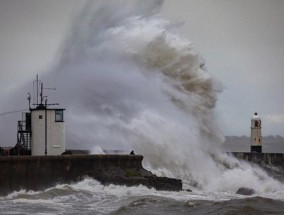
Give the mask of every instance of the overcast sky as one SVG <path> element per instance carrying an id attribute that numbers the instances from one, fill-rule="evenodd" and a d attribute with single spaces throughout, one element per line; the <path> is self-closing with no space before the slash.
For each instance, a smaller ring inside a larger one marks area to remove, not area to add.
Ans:
<path id="1" fill-rule="evenodd" d="M 216 110 L 220 126 L 223 131 L 224 135 L 250 135 L 250 119 L 254 112 L 258 112 L 263 121 L 263 135 L 284 135 L 284 102 L 283 98 L 284 88 L 284 58 L 284 30 L 283 26 L 284 20 L 284 1 L 280 0 L 186 0 L 166 0 L 161 12 L 164 17 L 175 22 L 182 23 L 180 30 L 181 34 L 192 42 L 193 47 L 204 58 L 208 72 L 223 84 L 223 92 L 219 94 Z M 26 108 L 25 104 L 21 107 L 10 107 L 14 110 L 7 110 L 7 105 L 3 104 L 4 98 L 8 96 L 24 82 L 33 80 L 36 74 L 48 71 L 56 61 L 60 47 L 72 22 L 72 19 L 76 14 L 84 1 L 70 0 L 51 0 L 47 1 L 27 0 L 0 0 L 0 104 L 0 113 Z M 16 121 L 15 124 L 15 133 L 12 137 L 16 136 Z"/>
<path id="2" fill-rule="evenodd" d="M 284 1 L 278 0 L 240 0 L 236 1 L 232 0 L 192 0 L 188 1 L 167 1 L 165 12 L 170 19 L 183 20 L 184 24 L 182 31 L 192 42 L 194 46 L 205 59 L 208 71 L 222 82 L 224 86 L 224 91 L 220 94 L 216 109 L 219 115 L 221 125 L 224 129 L 225 134 L 234 135 L 250 135 L 249 122 L 251 115 L 256 111 L 261 115 L 263 122 L 263 131 L 264 135 L 271 135 L 277 134 L 284 135 L 284 102 L 283 98 L 284 88 L 284 63 L 283 59 L 284 53 L 284 30 L 283 26 L 284 20 Z"/>

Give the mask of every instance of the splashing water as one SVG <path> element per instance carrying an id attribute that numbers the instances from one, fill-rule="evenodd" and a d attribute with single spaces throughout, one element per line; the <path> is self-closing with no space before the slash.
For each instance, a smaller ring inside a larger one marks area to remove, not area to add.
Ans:
<path id="1" fill-rule="evenodd" d="M 81 148 L 100 147 L 107 149 L 119 149 L 132 150 L 144 156 L 144 166 L 159 175 L 181 178 L 185 183 L 209 190 L 237 190 L 241 185 L 259 189 L 263 185 L 267 185 L 265 189 L 277 190 L 282 184 L 272 179 L 263 171 L 221 154 L 218 146 L 224 141 L 215 120 L 214 109 L 218 93 L 221 89 L 220 85 L 206 70 L 202 58 L 194 52 L 189 41 L 179 36 L 175 31 L 175 26 L 160 16 L 158 12 L 162 5 L 163 1 L 140 1 L 135 4 L 124 4 L 120 1 L 108 2 L 99 7 L 90 3 L 85 8 L 77 19 L 63 48 L 62 57 L 58 65 L 55 69 L 64 88 L 59 90 L 61 95 L 62 104 L 66 105 L 68 114 L 67 139 L 68 143 L 82 143 Z"/>

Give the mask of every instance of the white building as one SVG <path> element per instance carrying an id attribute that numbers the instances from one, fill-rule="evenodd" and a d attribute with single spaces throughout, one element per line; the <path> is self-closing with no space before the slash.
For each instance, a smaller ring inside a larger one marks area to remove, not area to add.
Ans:
<path id="1" fill-rule="evenodd" d="M 251 152 L 257 152 L 261 153 L 262 151 L 262 141 L 261 124 L 261 119 L 257 113 L 255 113 L 252 118 L 251 121 Z"/>
<path id="2" fill-rule="evenodd" d="M 65 150 L 65 137 L 64 114 L 65 109 L 59 108 L 47 108 L 50 106 L 60 104 L 47 104 L 47 96 L 43 96 L 43 89 L 50 89 L 48 88 L 43 88 L 43 83 L 39 80 L 37 75 L 37 79 L 34 83 L 36 90 L 36 100 L 33 108 L 31 108 L 31 98 L 30 93 L 28 97 L 30 112 L 23 113 L 22 120 L 18 122 L 17 146 L 19 155 L 24 154 L 29 154 L 34 156 L 51 155 L 61 155 Z M 41 92 L 39 94 L 39 88 L 41 88 Z"/>
<path id="3" fill-rule="evenodd" d="M 61 155 L 65 150 L 65 138 L 64 115 L 64 109 L 49 109 L 44 106 L 39 106 L 36 108 L 31 110 L 31 155 Z"/>

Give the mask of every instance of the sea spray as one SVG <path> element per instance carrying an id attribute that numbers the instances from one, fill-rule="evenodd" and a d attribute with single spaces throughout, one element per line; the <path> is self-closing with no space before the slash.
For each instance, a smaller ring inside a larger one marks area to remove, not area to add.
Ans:
<path id="1" fill-rule="evenodd" d="M 124 1 L 109 1 L 99 6 L 89 2 L 77 19 L 62 49 L 62 56 L 55 70 L 63 87 L 58 91 L 64 103 L 67 107 L 67 140 L 69 144 L 76 143 L 82 148 L 101 147 L 105 149 L 122 149 L 135 152 L 144 156 L 144 166 L 159 175 L 182 178 L 187 183 L 203 189 L 224 191 L 222 184 L 226 185 L 226 190 L 233 191 L 240 186 L 247 185 L 257 189 L 263 184 L 267 185 L 270 178 L 261 171 L 221 153 L 219 147 L 223 139 L 215 119 L 214 110 L 218 93 L 221 89 L 220 84 L 206 71 L 203 59 L 195 53 L 189 41 L 177 35 L 174 25 L 161 17 L 158 13 L 162 5 L 162 1 L 155 1 L 137 2 L 126 6 Z M 275 182 L 277 188 L 281 187 L 281 183 Z M 241 174 L 247 179 L 242 180 Z M 253 180 L 257 180 L 256 186 Z"/>
<path id="2" fill-rule="evenodd" d="M 26 191 L 15 192 L 7 197 L 0 197 L 0 207 L 1 211 L 7 211 L 11 214 L 25 214 L 29 213 L 34 214 L 93 214 L 181 214 L 215 214 L 217 210 L 219 214 L 226 214 L 233 213 L 241 214 L 245 211 L 251 214 L 262 214 L 264 210 L 266 214 L 281 214 L 283 211 L 283 191 L 281 196 L 274 195 L 271 199 L 267 199 L 265 196 L 261 197 L 252 196 L 248 198 L 245 196 L 227 193 L 205 192 L 194 188 L 192 192 L 182 191 L 178 192 L 160 191 L 153 189 L 149 189 L 143 186 L 131 187 L 110 185 L 104 186 L 97 181 L 90 178 L 86 178 L 76 183 L 57 185 L 51 188 L 36 192 Z"/>

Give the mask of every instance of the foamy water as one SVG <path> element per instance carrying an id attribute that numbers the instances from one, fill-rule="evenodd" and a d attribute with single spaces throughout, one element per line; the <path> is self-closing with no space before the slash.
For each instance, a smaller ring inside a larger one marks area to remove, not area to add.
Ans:
<path id="1" fill-rule="evenodd" d="M 110 185 L 105 187 L 95 180 L 87 178 L 80 182 L 72 184 L 64 184 L 42 191 L 37 192 L 29 191 L 23 191 L 15 192 L 5 197 L 0 197 L 0 210 L 6 214 L 29 214 L 27 213 L 37 214 L 107 214 L 129 207 L 142 207 L 146 208 L 152 205 L 160 205 L 169 206 L 172 204 L 177 204 L 181 207 L 191 208 L 207 202 L 220 202 L 220 204 L 229 201 L 237 201 L 246 198 L 256 199 L 257 197 L 278 199 L 284 202 L 284 192 L 280 191 L 267 194 L 261 193 L 248 197 L 235 194 L 231 192 L 207 192 L 191 187 L 194 191 L 190 192 L 184 191 L 179 192 L 157 191 L 154 189 L 149 189 L 143 186 L 130 187 Z M 179 214 L 179 209 L 177 208 L 172 211 L 172 214 Z M 153 210 L 149 208 L 149 213 Z M 129 214 L 127 212 L 123 214 Z"/>
<path id="2" fill-rule="evenodd" d="M 163 1 L 155 1 L 137 2 L 126 7 L 118 1 L 96 4 L 89 3 L 77 19 L 73 21 L 74 25 L 62 49 L 62 56 L 57 67 L 51 73 L 58 77 L 58 81 L 63 87 L 57 91 L 60 101 L 67 107 L 66 116 L 67 121 L 66 135 L 67 143 L 90 149 L 97 153 L 101 148 L 108 149 L 122 149 L 128 151 L 132 150 L 144 156 L 143 166 L 160 176 L 181 178 L 187 185 L 196 187 L 207 192 L 226 192 L 233 193 L 240 187 L 250 187 L 262 193 L 273 193 L 284 189 L 283 184 L 271 177 L 261 169 L 221 153 L 220 147 L 224 139 L 216 122 L 214 110 L 218 93 L 222 89 L 221 85 L 206 69 L 204 61 L 194 50 L 189 40 L 178 35 L 178 30 L 175 25 L 161 16 L 159 12 Z"/>
<path id="3" fill-rule="evenodd" d="M 177 27 L 158 13 L 164 1 L 134 1 L 128 4 L 123 1 L 106 1 L 101 4 L 95 4 L 90 1 L 82 12 L 76 19 L 68 37 L 62 47 L 62 57 L 50 75 L 55 76 L 62 87 L 58 87 L 56 100 L 66 107 L 66 138 L 67 146 L 72 145 L 78 148 L 89 149 L 96 153 L 103 153 L 102 149 L 119 149 L 144 155 L 143 166 L 157 175 L 183 179 L 183 188 L 193 190 L 193 192 L 176 192 L 158 191 L 141 186 L 131 187 L 110 185 L 105 187 L 95 180 L 88 178 L 75 184 L 61 184 L 43 191 L 19 191 L 0 198 L 0 212 L 7 214 L 150 214 L 187 214 L 201 205 L 200 213 L 211 209 L 220 212 L 225 208 L 238 207 L 240 212 L 248 208 L 245 202 L 256 206 L 250 214 L 259 214 L 264 205 L 271 209 L 269 212 L 283 212 L 284 189 L 283 182 L 276 180 L 259 167 L 237 159 L 221 152 L 220 147 L 224 139 L 216 122 L 214 110 L 218 95 L 222 88 L 221 84 L 207 71 L 204 60 L 194 50 L 189 40 L 179 36 Z M 254 189 L 256 193 L 252 196 L 246 197 L 235 194 L 239 187 L 246 187 Z M 271 167 L 272 171 L 279 171 L 275 167 Z"/>
<path id="4" fill-rule="evenodd" d="M 66 144 L 76 146 L 77 148 L 90 149 L 97 153 L 101 153 L 103 149 L 121 149 L 129 152 L 132 150 L 144 156 L 143 166 L 157 175 L 183 179 L 184 188 L 194 189 L 192 193 L 184 192 L 160 192 L 142 187 L 103 186 L 91 179 L 71 185 L 59 185 L 43 192 L 26 192 L 14 193 L 1 199 L 2 210 L 8 207 L 28 209 L 26 205 L 28 203 L 34 206 L 34 212 L 47 205 L 51 214 L 55 211 L 80 211 L 77 207 L 104 213 L 115 210 L 131 200 L 131 196 L 138 197 L 149 195 L 180 201 L 197 200 L 222 201 L 241 197 L 234 194 L 239 187 L 247 187 L 255 189 L 257 196 L 283 200 L 284 184 L 273 178 L 260 168 L 221 153 L 220 147 L 224 139 L 216 122 L 214 110 L 218 95 L 222 88 L 221 84 L 207 71 L 204 60 L 194 50 L 189 40 L 179 36 L 177 27 L 159 14 L 163 1 L 139 1 L 126 5 L 119 1 L 108 1 L 101 4 L 88 3 L 80 15 L 75 19 L 69 35 L 62 47 L 62 56 L 57 66 L 49 73 L 52 77 L 56 76 L 60 86 L 57 90 L 56 100 L 66 107 Z"/>

